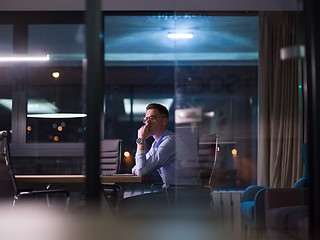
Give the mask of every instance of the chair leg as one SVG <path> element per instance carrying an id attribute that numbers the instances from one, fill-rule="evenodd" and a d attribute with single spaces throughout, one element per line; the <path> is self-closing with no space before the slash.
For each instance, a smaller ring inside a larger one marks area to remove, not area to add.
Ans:
<path id="1" fill-rule="evenodd" d="M 49 194 L 46 194 L 46 196 L 47 206 L 50 207 L 50 201 Z"/>
<path id="2" fill-rule="evenodd" d="M 50 203 L 49 194 L 46 194 L 46 198 L 48 207 L 50 207 Z M 48 190 L 49 190 L 51 186 L 49 183 L 46 188 Z"/>
<path id="3" fill-rule="evenodd" d="M 12 201 L 13 208 L 16 204 L 17 199 L 18 201 L 19 196 L 14 196 L 13 199 L 13 203 Z"/>
<path id="4" fill-rule="evenodd" d="M 66 204 L 66 213 L 68 210 L 70 198 L 70 194 L 68 197 L 67 195 Z"/>
<path id="5" fill-rule="evenodd" d="M 248 237 L 248 225 L 244 224 L 243 222 L 241 225 L 241 238 L 242 240 L 246 240 Z"/>
<path id="6" fill-rule="evenodd" d="M 246 240 L 248 239 L 253 240 L 263 240 L 265 239 L 265 235 L 263 231 L 264 230 L 258 229 L 257 229 L 250 227 L 247 225 L 246 224 L 246 229 L 245 234 L 243 239 Z"/>

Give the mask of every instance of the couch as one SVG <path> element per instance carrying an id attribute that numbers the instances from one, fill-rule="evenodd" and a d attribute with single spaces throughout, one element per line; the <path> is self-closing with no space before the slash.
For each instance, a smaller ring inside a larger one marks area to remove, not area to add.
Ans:
<path id="1" fill-rule="evenodd" d="M 270 239 L 275 240 L 279 239 L 284 240 L 300 240 L 308 239 L 309 235 L 308 230 L 309 223 L 308 208 L 308 188 L 271 188 L 266 190 L 265 195 L 265 212 L 266 220 L 265 218 L 267 235 Z"/>

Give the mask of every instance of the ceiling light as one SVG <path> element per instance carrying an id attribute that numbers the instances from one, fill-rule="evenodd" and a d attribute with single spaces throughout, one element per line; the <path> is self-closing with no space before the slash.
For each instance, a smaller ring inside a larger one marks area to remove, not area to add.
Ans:
<path id="1" fill-rule="evenodd" d="M 174 39 L 181 38 L 179 39 L 184 38 L 193 38 L 194 34 L 193 36 L 193 33 L 181 33 L 169 32 L 168 34 L 168 38 L 172 38 Z"/>
<path id="2" fill-rule="evenodd" d="M 32 118 L 51 118 L 49 119 L 56 118 L 60 118 L 58 119 L 65 118 L 82 118 L 87 116 L 87 114 L 79 113 L 54 113 L 50 114 L 28 114 L 27 117 Z"/>
<path id="3" fill-rule="evenodd" d="M 54 72 L 53 71 L 52 76 L 57 79 L 58 77 L 59 79 L 60 73 L 58 72 Z"/>
<path id="4" fill-rule="evenodd" d="M 132 107 L 133 113 L 134 114 L 139 114 L 144 115 L 146 111 L 146 106 L 150 103 L 158 103 L 163 105 L 169 110 L 173 102 L 173 98 L 147 98 L 145 99 L 133 99 Z M 128 115 L 132 114 L 131 113 L 131 101 L 128 97 L 123 100 L 125 112 Z"/>
<path id="5" fill-rule="evenodd" d="M 26 62 L 43 61 L 49 61 L 50 59 L 49 55 L 45 55 L 39 56 L 41 55 L 35 55 L 23 54 L 21 55 L 17 54 L 14 54 L 10 55 L 4 55 L 0 56 L 0 62 Z"/>

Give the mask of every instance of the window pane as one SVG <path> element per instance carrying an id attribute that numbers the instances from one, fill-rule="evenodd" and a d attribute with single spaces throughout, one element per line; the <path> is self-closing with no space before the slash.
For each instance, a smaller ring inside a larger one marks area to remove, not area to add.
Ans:
<path id="1" fill-rule="evenodd" d="M 83 83 L 82 74 L 82 68 L 85 46 L 83 25 L 77 24 L 68 25 L 29 25 L 29 41 L 28 50 L 29 54 L 49 54 L 50 61 L 43 63 L 29 64 L 28 71 L 28 94 L 27 117 L 27 124 L 26 128 L 27 134 L 27 142 L 82 142 L 85 129 L 85 114 L 82 83 Z"/>
<path id="2" fill-rule="evenodd" d="M 12 102 L 12 70 L 11 65 L 7 62 L 0 62 L 0 122 L 1 130 L 5 130 L 9 131 L 11 130 Z M 12 54 L 13 38 L 13 25 L 0 25 L 0 55 Z"/>
<path id="3" fill-rule="evenodd" d="M 13 44 L 13 27 L 12 25 L 8 25 L 2 24 L 4 25 L 0 25 L 0 32 L 1 30 L 0 39 L 0 54 L 12 54 Z"/>

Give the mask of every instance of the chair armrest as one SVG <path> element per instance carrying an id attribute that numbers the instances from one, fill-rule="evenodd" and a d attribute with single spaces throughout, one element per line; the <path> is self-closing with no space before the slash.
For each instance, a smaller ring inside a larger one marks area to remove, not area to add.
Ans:
<path id="1" fill-rule="evenodd" d="M 304 188 L 274 188 L 272 189 L 268 189 L 265 194 L 265 207 L 267 211 L 267 209 L 276 208 L 289 206 L 306 205 L 308 204 L 308 189 Z"/>
<path id="2" fill-rule="evenodd" d="M 242 202 L 249 201 L 254 201 L 255 198 L 257 193 L 262 189 L 267 188 L 263 186 L 261 186 L 254 185 L 247 187 L 244 191 L 242 197 Z"/>
<path id="3" fill-rule="evenodd" d="M 254 199 L 254 205 L 255 221 L 261 225 L 261 226 L 265 226 L 265 194 L 268 189 L 270 189 L 270 187 L 262 187 L 257 193 Z"/>

